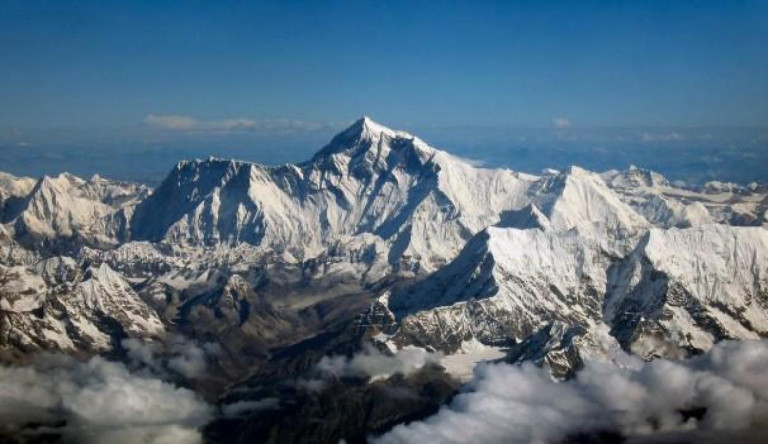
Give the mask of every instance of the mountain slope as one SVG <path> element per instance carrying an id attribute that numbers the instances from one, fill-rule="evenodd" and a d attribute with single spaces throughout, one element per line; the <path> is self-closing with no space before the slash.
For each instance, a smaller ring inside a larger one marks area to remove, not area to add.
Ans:
<path id="1" fill-rule="evenodd" d="M 642 233 L 650 224 L 630 207 L 623 203 L 617 194 L 611 191 L 599 175 L 577 167 L 570 167 L 566 172 L 545 176 L 542 180 L 538 181 L 532 191 L 534 203 L 548 219 L 550 227 L 556 230 L 564 230 L 575 229 L 585 237 L 600 237 L 607 235 L 614 239 L 631 237 Z"/>
<path id="2" fill-rule="evenodd" d="M 109 181 L 96 176 L 87 181 L 66 173 L 63 173 L 56 177 L 43 176 L 23 199 L 15 205 L 16 211 L 12 214 L 6 213 L 5 217 L 10 220 L 16 238 L 26 245 L 38 246 L 44 243 L 51 244 L 75 241 L 75 245 L 81 243 L 107 248 L 118 244 L 127 230 L 127 224 L 133 205 L 147 193 L 146 187 L 136 184 Z"/>
<path id="3" fill-rule="evenodd" d="M 631 255 L 611 270 L 612 291 L 605 308 L 605 320 L 612 327 L 613 333 L 624 346 L 642 355 L 665 355 L 708 350 L 714 342 L 725 339 L 748 339 L 768 336 L 768 229 L 709 225 L 685 230 L 650 230 Z"/>
<path id="4" fill-rule="evenodd" d="M 398 318 L 400 326 L 394 341 L 424 345 L 450 352 L 459 348 L 462 342 L 477 339 L 488 345 L 503 345 L 521 341 L 547 323 L 557 320 L 570 324 L 588 324 L 599 320 L 606 283 L 606 271 L 612 260 L 595 241 L 580 237 L 571 232 L 545 232 L 537 229 L 521 230 L 490 227 L 474 237 L 455 260 L 423 281 L 404 291 L 393 293 L 388 300 L 388 307 Z"/>

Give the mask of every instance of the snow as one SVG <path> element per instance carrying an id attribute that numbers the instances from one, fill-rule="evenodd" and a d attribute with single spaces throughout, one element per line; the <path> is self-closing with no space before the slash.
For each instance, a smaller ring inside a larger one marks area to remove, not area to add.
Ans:
<path id="1" fill-rule="evenodd" d="M 682 228 L 709 224 L 714 222 L 728 224 L 758 224 L 765 220 L 761 213 L 765 211 L 766 193 L 757 187 L 752 188 L 742 187 L 731 184 L 727 186 L 706 188 L 704 192 L 691 189 L 675 187 L 667 179 L 655 172 L 634 167 L 624 171 L 611 170 L 602 174 L 606 182 L 619 197 L 647 219 L 653 225 L 666 228 L 675 227 Z"/>
<path id="2" fill-rule="evenodd" d="M 33 188 L 36 182 L 33 178 L 25 177 L 17 177 L 4 172 L 0 172 L 0 201 L 1 201 L 10 197 L 22 197 L 27 195 Z"/>
<path id="3" fill-rule="evenodd" d="M 114 345 L 112 334 L 106 321 L 118 322 L 129 336 L 148 337 L 158 337 L 164 333 L 165 327 L 157 314 L 135 293 L 122 276 L 105 264 L 89 268 L 88 273 L 83 273 L 79 265 L 70 257 L 52 257 L 41 261 L 33 267 L 18 266 L 7 268 L 0 265 L 0 323 L 3 327 L 3 341 L 26 344 L 27 349 L 37 349 L 73 351 L 84 348 L 89 351 L 108 352 Z"/>
<path id="4" fill-rule="evenodd" d="M 128 211 L 136 203 L 136 199 L 145 193 L 146 188 L 142 186 L 109 181 L 98 177 L 87 181 L 67 173 L 63 173 L 55 177 L 43 176 L 30 191 L 25 202 L 25 206 L 12 224 L 15 230 L 37 239 L 69 238 L 78 235 L 95 243 L 103 243 L 116 244 L 120 233 L 120 212 Z"/>
<path id="5" fill-rule="evenodd" d="M 643 318 L 641 325 L 647 328 L 655 326 L 683 334 L 673 335 L 673 346 L 706 350 L 717 340 L 727 337 L 747 339 L 768 333 L 768 315 L 765 296 L 768 292 L 768 230 L 756 227 L 732 227 L 721 225 L 707 225 L 688 229 L 650 230 L 634 251 L 615 272 L 615 289 L 605 308 L 605 316 L 609 323 L 626 322 L 626 316 Z"/>
<path id="6" fill-rule="evenodd" d="M 389 300 L 389 308 L 397 314 L 404 328 L 400 333 L 405 338 L 410 330 L 427 332 L 428 338 L 419 337 L 433 347 L 445 348 L 446 338 L 464 338 L 470 336 L 488 344 L 498 340 L 499 336 L 521 340 L 532 334 L 545 324 L 554 320 L 583 323 L 599 318 L 606 281 L 606 271 L 610 263 L 597 241 L 582 237 L 573 231 L 547 232 L 536 229 L 521 229 L 489 227 L 470 241 L 458 257 L 433 275 L 406 291 L 393 294 Z M 461 345 L 452 342 L 446 352 L 452 352 Z"/>
<path id="7" fill-rule="evenodd" d="M 25 267 L 21 266 L 7 268 L 0 265 L 0 310 L 19 313 L 32 311 L 40 307 L 43 303 L 46 289 L 46 285 L 42 278 Z"/>

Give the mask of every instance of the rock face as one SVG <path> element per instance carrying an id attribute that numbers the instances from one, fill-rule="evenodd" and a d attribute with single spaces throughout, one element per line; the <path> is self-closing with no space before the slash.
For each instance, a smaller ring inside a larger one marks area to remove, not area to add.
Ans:
<path id="1" fill-rule="evenodd" d="M 179 162 L 157 189 L 95 177 L 85 180 L 66 174 L 36 180 L 0 174 L 0 345 L 7 351 L 63 350 L 96 353 L 114 351 L 124 337 L 156 338 L 168 331 L 222 344 L 229 357 L 249 356 L 268 361 L 276 350 L 321 337 L 353 322 L 385 348 L 413 345 L 455 356 L 475 347 L 509 350 L 511 361 L 535 360 L 566 376 L 586 354 L 599 354 L 618 346 L 647 357 L 695 353 L 724 338 L 753 338 L 768 335 L 766 280 L 768 186 L 710 183 L 700 189 L 676 187 L 660 174 L 634 167 L 598 174 L 576 167 L 535 176 L 502 169 L 479 168 L 402 131 L 394 131 L 364 117 L 336 136 L 308 162 L 273 167 L 217 158 Z"/>
<path id="2" fill-rule="evenodd" d="M 548 367 L 553 376 L 559 378 L 566 378 L 571 377 L 580 369 L 587 358 L 602 358 L 614 355 L 619 348 L 619 343 L 609 335 L 609 331 L 605 325 L 594 325 L 590 328 L 580 324 L 569 324 L 558 321 L 554 321 L 546 325 L 520 343 L 511 347 L 506 358 L 507 362 L 514 363 L 532 362 L 539 365 Z"/>
<path id="3" fill-rule="evenodd" d="M 368 442 L 372 436 L 379 435 L 399 423 L 418 420 L 433 414 L 458 391 L 458 384 L 444 373 L 432 368 L 426 368 L 415 374 L 405 377 L 399 374 L 386 381 L 377 381 L 369 384 L 364 380 L 347 380 L 330 382 L 328 387 L 319 394 L 303 393 L 294 389 L 279 391 L 283 405 L 236 417 L 225 418 L 208 426 L 206 435 L 215 442 L 237 442 L 294 443 L 317 442 Z M 262 389 L 264 399 L 278 400 L 274 396 L 278 390 Z"/>

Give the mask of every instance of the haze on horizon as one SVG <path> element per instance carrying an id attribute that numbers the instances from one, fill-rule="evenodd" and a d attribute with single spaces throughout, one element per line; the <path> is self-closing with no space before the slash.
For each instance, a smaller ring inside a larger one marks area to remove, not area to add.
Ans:
<path id="1" fill-rule="evenodd" d="M 68 171 L 156 183 L 178 159 L 214 154 L 271 164 L 305 161 L 338 131 L 365 113 L 387 126 L 412 132 L 431 144 L 485 164 L 532 172 L 575 163 L 596 170 L 639 164 L 691 183 L 715 179 L 742 181 L 763 180 L 768 157 L 768 4 L 759 1 L 641 2 L 401 2 L 247 3 L 165 2 L 15 1 L 3 2 L 0 27 L 0 170 L 33 176 Z"/>

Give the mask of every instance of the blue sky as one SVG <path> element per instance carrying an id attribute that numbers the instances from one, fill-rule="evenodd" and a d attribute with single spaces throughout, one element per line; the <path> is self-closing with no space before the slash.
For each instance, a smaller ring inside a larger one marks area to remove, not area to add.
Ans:
<path id="1" fill-rule="evenodd" d="M 126 1 L 120 2 L 3 0 L 0 9 L 0 143 L 28 146 L 34 144 L 122 146 L 170 145 L 180 149 L 200 142 L 189 130 L 208 132 L 204 142 L 224 149 L 268 139 L 272 147 L 287 133 L 303 132 L 305 143 L 319 143 L 340 127 L 365 114 L 391 126 L 430 134 L 449 147 L 465 139 L 444 136 L 488 129 L 507 132 L 497 143 L 521 128 L 621 128 L 768 127 L 768 1 L 498 1 L 256 2 L 234 1 Z M 248 154 L 261 162 L 269 157 L 255 148 Z M 251 139 L 230 137 L 245 130 Z"/>
<path id="2" fill-rule="evenodd" d="M 179 1 L 117 2 L 5 0 L 0 7 L 0 124 L 7 126 L 116 126 L 139 123 L 148 114 L 190 115 L 200 119 L 222 119 L 238 117 L 346 121 L 367 113 L 386 121 L 421 124 L 545 125 L 560 115 L 584 125 L 619 126 L 648 125 L 768 125 L 768 2 L 714 1 L 579 2 L 513 1 L 489 2 L 307 2 Z"/>

